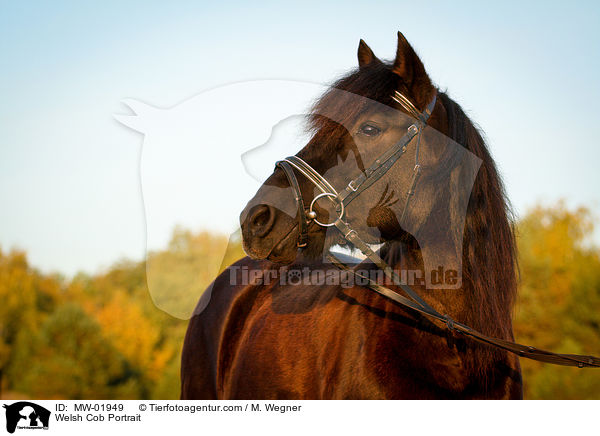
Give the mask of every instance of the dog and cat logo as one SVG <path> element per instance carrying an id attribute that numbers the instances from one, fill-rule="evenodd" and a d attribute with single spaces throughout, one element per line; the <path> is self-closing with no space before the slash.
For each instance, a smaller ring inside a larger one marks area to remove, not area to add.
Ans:
<path id="1" fill-rule="evenodd" d="M 45 408 L 34 403 L 25 401 L 21 401 L 8 405 L 2 405 L 6 410 L 6 430 L 10 433 L 14 433 L 16 429 L 48 429 L 51 412 Z"/>

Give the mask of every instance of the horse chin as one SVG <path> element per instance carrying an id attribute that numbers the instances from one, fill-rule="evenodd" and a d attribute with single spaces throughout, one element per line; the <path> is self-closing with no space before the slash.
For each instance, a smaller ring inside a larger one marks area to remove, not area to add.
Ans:
<path id="1" fill-rule="evenodd" d="M 309 238 L 307 246 L 299 250 L 297 244 L 299 234 L 296 226 L 272 249 L 267 259 L 275 263 L 286 265 L 292 263 L 298 259 L 314 261 L 322 258 L 324 254 L 333 246 L 337 244 L 342 243 L 343 239 L 339 233 L 332 237 L 321 231 L 313 231 L 309 232 Z"/>
<path id="2" fill-rule="evenodd" d="M 296 259 L 298 250 L 297 243 L 298 234 L 296 226 L 282 238 L 279 241 L 273 248 L 266 258 L 271 262 L 284 265 L 291 264 Z"/>

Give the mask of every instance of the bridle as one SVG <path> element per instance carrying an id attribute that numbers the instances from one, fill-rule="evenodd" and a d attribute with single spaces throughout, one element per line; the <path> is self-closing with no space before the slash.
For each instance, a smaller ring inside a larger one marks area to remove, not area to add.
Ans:
<path id="1" fill-rule="evenodd" d="M 330 182 L 302 159 L 296 156 L 291 156 L 277 162 L 276 166 L 283 170 L 293 191 L 298 210 L 298 235 L 297 246 L 302 249 L 308 245 L 308 227 L 312 220 L 321 227 L 336 227 L 341 233 L 344 239 L 357 248 L 389 277 L 393 283 L 404 291 L 410 299 L 356 272 L 339 260 L 331 252 L 327 256 L 334 265 L 362 279 L 370 289 L 404 306 L 444 323 L 449 330 L 465 334 L 476 340 L 534 360 L 567 366 L 590 367 L 600 367 L 600 357 L 555 353 L 484 335 L 468 326 L 453 320 L 450 316 L 441 314 L 420 297 L 411 287 L 403 283 L 395 271 L 358 236 L 345 219 L 346 206 L 387 173 L 392 167 L 406 152 L 411 142 L 415 141 L 415 162 L 412 178 L 406 197 L 399 222 L 403 222 L 410 200 L 414 195 L 421 170 L 419 158 L 421 135 L 435 107 L 437 96 L 436 92 L 423 112 L 419 111 L 407 97 L 396 90 L 392 98 L 416 119 L 398 142 L 381 154 L 371 166 L 354 179 L 339 193 Z M 314 209 L 316 202 L 322 198 L 328 198 L 335 206 L 337 218 L 329 223 L 320 222 Z M 294 169 L 311 182 L 321 193 L 315 196 L 307 210 Z"/>
<path id="2" fill-rule="evenodd" d="M 416 136 L 415 157 L 415 162 L 411 184 L 407 193 L 400 221 L 402 223 L 411 198 L 414 194 L 416 186 L 421 170 L 419 162 L 419 155 L 421 134 L 435 106 L 437 99 L 436 93 L 422 113 L 404 95 L 397 91 L 392 98 L 416 118 L 416 122 L 410 126 L 398 142 L 379 156 L 371 166 L 354 179 L 350 181 L 343 191 L 338 193 L 330 183 L 307 163 L 297 156 L 291 156 L 277 162 L 276 166 L 283 170 L 292 188 L 298 208 L 298 226 L 299 234 L 297 246 L 303 248 L 308 244 L 308 224 L 312 221 L 323 227 L 330 227 L 334 226 L 340 230 L 346 239 L 353 243 L 356 241 L 360 244 L 356 233 L 344 219 L 344 215 L 346 206 L 388 172 L 397 161 L 405 154 L 410 143 Z M 317 215 L 314 206 L 317 201 L 324 197 L 329 198 L 335 205 L 338 218 L 330 223 L 323 223 L 317 220 Z M 321 193 L 314 197 L 307 211 L 294 170 L 295 169 L 319 189 Z"/>

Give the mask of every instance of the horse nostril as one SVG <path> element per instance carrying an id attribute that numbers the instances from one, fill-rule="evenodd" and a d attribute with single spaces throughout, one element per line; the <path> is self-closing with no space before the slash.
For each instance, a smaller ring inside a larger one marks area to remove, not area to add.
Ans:
<path id="1" fill-rule="evenodd" d="M 272 206 L 264 205 L 259 205 L 256 209 L 250 219 L 250 229 L 252 234 L 257 237 L 262 237 L 266 235 L 271 229 L 274 223 L 275 217 L 275 211 Z"/>

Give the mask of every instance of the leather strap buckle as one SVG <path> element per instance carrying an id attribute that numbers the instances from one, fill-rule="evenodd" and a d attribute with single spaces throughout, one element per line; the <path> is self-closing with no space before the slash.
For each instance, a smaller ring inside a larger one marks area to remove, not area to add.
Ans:
<path id="1" fill-rule="evenodd" d="M 358 188 L 354 186 L 355 180 L 353 180 L 347 184 L 348 188 L 354 192 L 356 192 Z"/>

